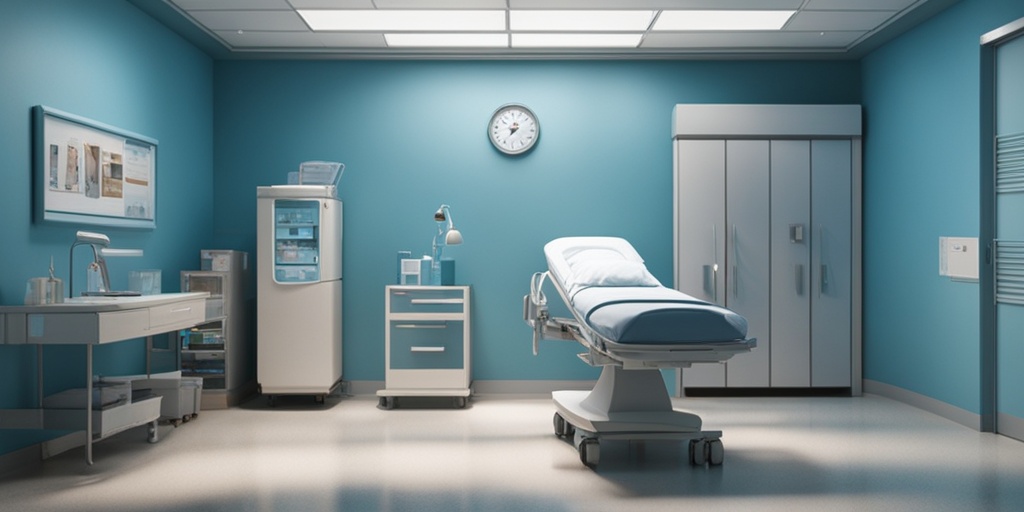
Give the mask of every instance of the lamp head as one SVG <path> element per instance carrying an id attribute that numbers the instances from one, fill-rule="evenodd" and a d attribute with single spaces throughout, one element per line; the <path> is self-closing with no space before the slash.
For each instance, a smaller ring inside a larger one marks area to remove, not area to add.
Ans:
<path id="1" fill-rule="evenodd" d="M 450 228 L 447 233 L 445 239 L 445 245 L 458 245 L 463 243 L 463 238 L 461 234 L 458 230 L 454 228 Z"/>
<path id="2" fill-rule="evenodd" d="M 447 220 L 447 216 L 446 215 L 445 210 L 449 208 L 448 205 L 442 204 L 439 208 L 434 215 L 434 220 L 438 222 L 443 222 Z"/>
<path id="3" fill-rule="evenodd" d="M 86 243 L 94 246 L 105 247 L 109 246 L 110 241 L 109 237 L 103 234 L 93 232 L 81 231 L 76 232 L 76 243 Z"/>

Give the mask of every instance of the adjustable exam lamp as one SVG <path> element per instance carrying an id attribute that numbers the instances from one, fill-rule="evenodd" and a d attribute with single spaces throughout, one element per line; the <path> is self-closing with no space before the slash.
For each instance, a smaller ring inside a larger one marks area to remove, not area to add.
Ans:
<path id="1" fill-rule="evenodd" d="M 78 231 L 76 235 L 76 241 L 72 244 L 69 254 L 69 296 L 73 298 L 73 251 L 76 246 L 88 244 L 93 248 L 94 262 L 98 265 L 103 282 L 98 294 L 123 295 L 130 294 L 130 292 L 110 292 L 110 280 L 104 256 L 113 257 L 143 256 L 142 249 L 117 249 L 109 248 L 110 239 L 106 235 L 94 232 Z"/>
<path id="2" fill-rule="evenodd" d="M 462 244 L 463 238 L 460 232 L 454 227 L 449 205 L 443 203 L 434 214 L 434 219 L 437 223 L 437 233 L 433 239 L 432 249 L 431 276 L 432 284 L 440 284 L 440 269 L 443 247 L 449 245 L 457 245 Z"/>

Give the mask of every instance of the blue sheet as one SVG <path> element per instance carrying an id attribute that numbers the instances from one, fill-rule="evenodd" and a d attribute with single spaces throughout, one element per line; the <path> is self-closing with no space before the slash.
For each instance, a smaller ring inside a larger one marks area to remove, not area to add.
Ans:
<path id="1" fill-rule="evenodd" d="M 731 311 L 697 299 L 676 290 L 662 287 L 591 287 L 577 291 L 572 305 L 591 329 L 611 341 L 624 344 L 657 344 L 706 343 L 741 340 L 746 337 L 747 325 L 745 318 Z"/>

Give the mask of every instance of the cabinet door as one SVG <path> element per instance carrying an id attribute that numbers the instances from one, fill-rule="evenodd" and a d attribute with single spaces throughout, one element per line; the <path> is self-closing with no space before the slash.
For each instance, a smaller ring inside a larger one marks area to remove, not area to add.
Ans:
<path id="1" fill-rule="evenodd" d="M 812 293 L 811 350 L 811 387 L 846 387 L 851 386 L 852 215 L 852 143 L 848 140 L 812 140 L 811 150 L 812 218 L 813 225 L 811 258 L 812 266 L 811 278 L 814 288 Z"/>
<path id="2" fill-rule="evenodd" d="M 680 291 L 709 302 L 724 305 L 725 295 L 725 140 L 679 140 L 675 144 L 677 217 L 675 285 Z M 725 365 L 709 364 L 696 364 L 682 371 L 684 386 L 721 387 L 725 385 Z"/>
<path id="3" fill-rule="evenodd" d="M 809 387 L 811 383 L 811 349 L 810 334 L 811 288 L 810 277 L 811 204 L 810 141 L 772 141 L 771 146 L 771 276 L 771 386 L 776 387 Z"/>
<path id="4" fill-rule="evenodd" d="M 677 175 L 677 252 L 676 285 L 677 289 L 700 299 L 719 304 L 724 304 L 725 262 L 724 258 L 725 242 L 725 142 L 720 140 L 683 140 L 676 143 Z"/>
<path id="5" fill-rule="evenodd" d="M 769 141 L 744 140 L 726 142 L 726 245 L 726 307 L 745 317 L 748 322 L 748 336 L 757 338 L 757 346 L 751 352 L 736 355 L 726 363 L 726 382 L 728 387 L 765 387 L 769 385 L 770 320 L 769 315 L 770 288 L 769 199 Z"/>

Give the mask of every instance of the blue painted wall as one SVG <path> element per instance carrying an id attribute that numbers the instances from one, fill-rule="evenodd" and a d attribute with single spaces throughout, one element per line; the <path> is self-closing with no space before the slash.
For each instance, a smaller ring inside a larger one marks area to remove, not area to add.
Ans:
<path id="1" fill-rule="evenodd" d="M 339 160 L 349 165 L 340 190 L 345 204 L 345 377 L 350 380 L 383 379 L 383 287 L 393 279 L 396 250 L 427 252 L 434 227 L 431 214 L 441 202 L 449 203 L 467 242 L 446 252 L 457 260 L 457 280 L 474 286 L 474 379 L 592 379 L 594 371 L 575 360 L 576 345 L 547 342 L 536 359 L 529 352 L 529 333 L 519 316 L 530 273 L 543 269 L 542 243 L 561 235 L 610 234 L 630 238 L 660 280 L 671 283 L 671 152 L 669 126 L 672 105 L 682 102 L 791 103 L 864 103 L 866 107 L 865 172 L 865 376 L 978 412 L 978 287 L 937 277 L 937 237 L 978 234 L 978 36 L 1024 15 L 1024 6 L 1013 0 L 966 0 L 858 62 L 691 62 L 237 61 L 216 63 L 122 0 L 48 0 L 0 5 L 1 148 L 7 157 L 1 197 L 0 303 L 20 304 L 26 278 L 43 274 L 50 254 L 60 270 L 67 267 L 67 249 L 78 225 L 36 225 L 31 218 L 30 106 L 44 104 L 159 139 L 158 229 L 154 231 L 107 230 L 117 246 L 145 248 L 144 259 L 112 261 L 115 284 L 133 268 L 163 268 L 163 289 L 176 291 L 178 270 L 195 267 L 199 248 L 214 247 L 255 251 L 255 187 L 283 182 L 301 160 Z M 483 127 L 494 108 L 512 100 L 529 104 L 541 118 L 542 136 L 534 152 L 519 158 L 506 158 L 489 147 Z M 0 407 L 27 407 L 34 397 L 34 348 L 2 346 L 0 350 Z M 80 371 L 81 352 L 47 350 L 48 375 L 56 386 L 74 384 Z M 129 342 L 97 355 L 100 372 L 136 371 L 142 345 Z M 0 437 L 0 454 L 36 442 L 49 434 L 5 430 Z"/>
<path id="2" fill-rule="evenodd" d="M 864 377 L 919 393 L 975 413 L 980 413 L 979 285 L 953 282 L 938 275 L 938 237 L 943 236 L 979 236 L 980 36 L 1024 16 L 1024 4 L 1016 0 L 964 0 L 862 60 L 863 94 L 866 116 L 864 199 Z"/>
<path id="3" fill-rule="evenodd" d="M 631 240 L 661 282 L 672 283 L 672 157 L 670 123 L 673 104 L 688 102 L 755 103 L 858 103 L 861 95 L 858 62 L 505 62 L 219 61 L 215 72 L 216 116 L 215 238 L 242 250 L 255 251 L 255 187 L 285 182 L 287 172 L 306 160 L 338 160 L 348 165 L 339 191 L 344 203 L 344 371 L 346 380 L 384 380 L 384 286 L 395 281 L 396 250 L 427 254 L 435 228 L 432 214 L 441 203 L 448 203 L 466 242 L 445 252 L 456 260 L 456 281 L 473 286 L 473 376 L 475 380 L 590 379 L 597 372 L 575 359 L 580 347 L 573 343 L 544 342 L 539 358 L 531 355 L 531 333 L 520 317 L 531 274 L 546 269 L 541 247 L 552 238 L 569 235 L 617 235 Z M 489 117 L 497 107 L 511 101 L 529 105 L 540 118 L 541 139 L 533 151 L 516 159 L 493 150 L 484 133 Z"/>
<path id="4" fill-rule="evenodd" d="M 178 271 L 199 266 L 198 251 L 212 242 L 209 220 L 213 212 L 213 60 L 123 0 L 37 0 L 30 2 L 0 2 L 0 154 L 4 155 L 0 196 L 0 304 L 22 304 L 27 278 L 46 275 L 49 259 L 52 255 L 58 275 L 67 280 L 69 251 L 76 230 L 87 226 L 66 224 L 37 224 L 32 221 L 31 130 L 31 106 L 42 104 L 157 139 L 159 143 L 157 177 L 157 229 L 145 231 L 88 227 L 109 234 L 114 247 L 145 249 L 145 257 L 110 259 L 111 280 L 116 287 L 126 287 L 129 269 L 162 268 L 164 291 L 178 291 Z M 0 344 L 0 408 L 32 406 L 36 397 L 36 348 Z M 84 350 L 48 346 L 44 355 L 47 392 L 80 384 L 84 378 Z M 96 349 L 96 371 L 102 374 L 144 372 L 144 345 L 140 340 Z M 52 437 L 53 433 L 0 430 L 0 454 Z M 89 259 L 87 248 L 76 251 L 76 290 L 84 289 L 84 269 Z"/>

